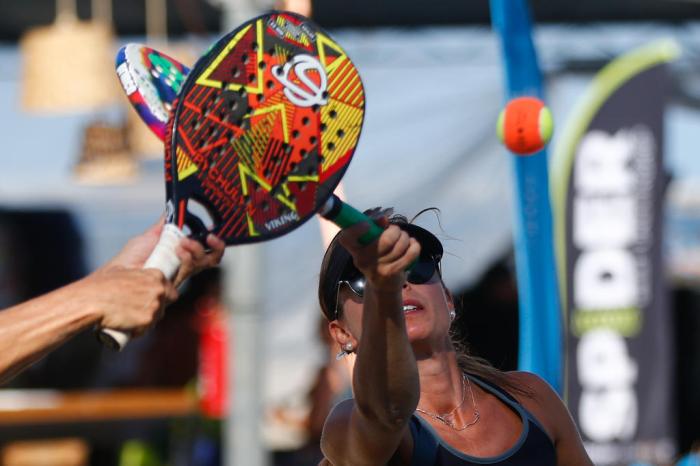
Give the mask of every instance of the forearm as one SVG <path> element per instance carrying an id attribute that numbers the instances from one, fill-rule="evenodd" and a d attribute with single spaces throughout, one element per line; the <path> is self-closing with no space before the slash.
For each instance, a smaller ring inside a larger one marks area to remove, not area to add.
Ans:
<path id="1" fill-rule="evenodd" d="M 0 312 L 0 383 L 4 383 L 24 368 L 33 363 L 80 331 L 98 322 L 99 316 L 94 307 L 82 297 L 81 289 L 83 284 L 79 281 L 42 296 L 4 310 Z"/>
<path id="2" fill-rule="evenodd" d="M 401 290 L 387 292 L 375 290 L 368 284 L 364 300 L 362 341 L 358 349 L 353 378 L 355 402 L 359 410 L 366 416 L 374 418 L 389 428 L 402 428 L 416 408 L 419 397 L 419 380 L 415 358 L 406 332 L 402 306 Z"/>

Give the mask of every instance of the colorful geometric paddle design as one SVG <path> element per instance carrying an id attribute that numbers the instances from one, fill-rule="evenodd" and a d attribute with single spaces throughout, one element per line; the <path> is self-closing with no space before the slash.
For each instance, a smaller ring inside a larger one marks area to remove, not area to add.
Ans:
<path id="1" fill-rule="evenodd" d="M 263 241 L 288 233 L 317 212 L 343 228 L 365 220 L 370 228 L 359 240 L 364 245 L 377 238 L 384 230 L 362 213 L 344 203 L 332 193 L 344 174 L 358 141 L 364 116 L 364 90 L 358 72 L 344 51 L 324 32 L 308 19 L 292 13 L 274 12 L 247 22 L 214 44 L 198 61 L 180 88 L 180 80 L 186 70 L 173 60 L 159 70 L 153 57 L 166 57 L 151 49 L 143 55 L 149 58 L 143 67 L 132 67 L 128 45 L 123 54 L 126 67 L 117 70 L 129 97 L 138 91 L 140 114 L 145 121 L 161 121 L 166 104 L 176 95 L 164 135 L 167 220 L 159 242 L 143 267 L 160 269 L 167 278 L 174 277 L 181 263 L 175 251 L 181 238 L 187 234 L 202 241 L 211 231 L 230 245 Z M 100 334 L 101 341 L 113 348 L 122 350 L 132 335 L 119 330 L 104 328 Z M 164 83 L 174 94 L 166 94 L 158 90 Z M 155 122 L 151 127 L 157 132 L 161 130 Z"/>
<path id="2" fill-rule="evenodd" d="M 358 72 L 342 48 L 317 26 L 306 18 L 290 13 L 275 12 L 249 21 L 219 41 L 199 61 L 186 80 L 170 124 L 166 146 L 166 162 L 174 188 L 173 219 L 180 228 L 189 227 L 193 235 L 204 234 L 203 225 L 188 221 L 188 206 L 193 202 L 201 203 L 213 220 L 211 231 L 230 244 L 256 242 L 279 236 L 295 228 L 319 210 L 328 199 L 343 175 L 358 142 L 364 115 L 364 89 Z"/>

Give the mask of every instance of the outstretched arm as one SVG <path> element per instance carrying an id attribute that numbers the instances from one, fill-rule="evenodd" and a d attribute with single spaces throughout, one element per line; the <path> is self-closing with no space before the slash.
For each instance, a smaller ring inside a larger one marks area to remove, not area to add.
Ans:
<path id="1" fill-rule="evenodd" d="M 357 239 L 367 228 L 351 227 L 342 233 L 341 242 L 352 254 L 355 264 L 367 279 L 363 301 L 361 344 L 358 349 L 353 376 L 354 399 L 340 404 L 331 413 L 324 429 L 322 451 L 334 466 L 386 464 L 396 452 L 402 439 L 408 434 L 407 424 L 419 401 L 419 385 L 416 361 L 406 333 L 402 304 L 402 287 L 405 279 L 404 271 L 420 253 L 420 245 L 397 226 L 391 224 L 377 241 L 367 246 L 358 246 Z M 379 223 L 388 226 L 383 218 Z"/>

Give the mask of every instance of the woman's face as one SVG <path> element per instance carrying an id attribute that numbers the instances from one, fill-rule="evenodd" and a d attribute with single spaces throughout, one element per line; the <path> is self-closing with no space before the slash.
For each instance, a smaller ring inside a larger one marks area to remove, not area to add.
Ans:
<path id="1" fill-rule="evenodd" d="M 444 286 L 438 274 L 436 272 L 427 283 L 420 284 L 404 283 L 402 290 L 402 302 L 407 334 L 411 343 L 427 343 L 433 345 L 439 345 L 449 339 L 449 330 L 451 322 L 450 311 L 455 308 L 451 296 Z M 340 285 L 339 304 L 342 308 L 341 316 L 337 324 L 353 337 L 353 347 L 357 347 L 357 342 L 361 339 L 363 304 L 362 298 L 353 293 L 346 285 Z"/>

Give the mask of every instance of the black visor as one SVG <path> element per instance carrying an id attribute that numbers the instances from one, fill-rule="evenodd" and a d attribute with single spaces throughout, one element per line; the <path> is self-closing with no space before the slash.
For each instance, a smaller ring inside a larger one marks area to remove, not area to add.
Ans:
<path id="1" fill-rule="evenodd" d="M 398 223 L 396 224 L 421 244 L 421 252 L 419 257 L 407 274 L 407 282 L 415 284 L 427 283 L 436 273 L 440 274 L 440 263 L 443 253 L 443 247 L 439 240 L 427 230 L 414 224 Z M 362 296 L 364 292 L 364 278 L 361 272 L 355 267 L 351 256 L 342 246 L 338 246 L 332 253 L 338 256 L 334 259 L 345 262 L 343 266 L 336 269 L 340 271 L 335 278 L 327 277 L 333 280 L 334 295 L 330 301 L 331 296 L 327 296 L 326 303 L 332 306 L 330 310 L 332 315 L 328 316 L 329 320 L 336 320 L 339 316 L 340 312 L 338 298 L 340 284 L 347 284 L 356 295 Z"/>

